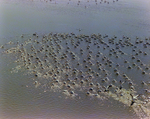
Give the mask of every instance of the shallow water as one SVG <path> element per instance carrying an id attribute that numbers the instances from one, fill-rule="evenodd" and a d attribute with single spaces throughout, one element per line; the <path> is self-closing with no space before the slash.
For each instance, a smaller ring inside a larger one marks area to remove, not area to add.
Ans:
<path id="1" fill-rule="evenodd" d="M 6 1 L 0 0 L 1 5 L 0 8 L 1 9 L 0 16 L 4 16 L 0 20 L 0 24 L 2 24 L 2 28 L 0 32 L 0 46 L 11 41 L 15 43 L 19 41 L 20 44 L 29 39 L 30 37 L 38 41 L 41 41 L 43 35 L 47 35 L 51 32 L 56 33 L 70 33 L 90 35 L 94 33 L 96 34 L 100 33 L 103 37 L 107 33 L 110 39 L 116 35 L 118 40 L 122 39 L 123 35 L 131 38 L 131 42 L 134 43 L 137 36 L 145 42 L 146 42 L 145 37 L 149 37 L 150 27 L 149 6 L 148 8 L 149 1 L 146 0 L 142 1 L 138 1 L 120 0 L 114 3 L 109 0 L 109 4 L 96 2 L 99 3 L 96 5 L 95 1 L 89 0 L 89 2 L 81 1 L 79 6 L 77 1 L 66 1 L 62 2 L 58 1 L 47 2 L 43 1 L 18 1 L 20 0 L 12 1 Z M 142 117 L 136 109 L 136 105 L 132 107 L 125 103 L 117 100 L 112 96 L 108 97 L 109 93 L 103 96 L 107 99 L 99 99 L 92 96 L 86 96 L 86 90 L 75 89 L 75 93 L 77 91 L 79 96 L 72 98 L 63 94 L 60 88 L 60 92 L 48 89 L 43 85 L 47 83 L 42 77 L 38 79 L 42 86 L 36 86 L 33 84 L 35 79 L 34 75 L 29 73 L 25 66 L 18 70 L 14 70 L 12 69 L 21 64 L 13 62 L 20 56 L 19 55 L 9 54 L 9 55 L 2 53 L 7 48 L 16 47 L 17 45 L 6 44 L 8 45 L 4 45 L 4 49 L 0 49 L 1 53 L 0 62 L 0 103 L 2 118 L 52 118 L 56 119 L 65 118 L 71 119 L 80 118 L 99 119 L 103 118 L 114 119 L 118 118 L 127 119 L 131 118 L 136 119 Z M 132 54 L 132 47 L 126 47 L 121 50 L 128 54 L 123 56 L 118 54 L 120 58 L 116 59 L 114 56 L 110 57 L 112 61 L 121 65 L 119 69 L 121 74 L 125 72 L 135 85 L 134 84 L 136 94 L 143 94 L 147 96 L 150 96 L 144 93 L 144 89 L 149 89 L 149 86 L 141 87 L 141 81 L 144 80 L 147 84 L 149 80 L 149 69 L 146 75 L 142 75 L 141 70 L 137 70 L 134 67 L 132 71 L 128 71 L 125 67 L 132 63 L 132 60 L 127 58 Z M 85 49 L 85 56 L 80 56 L 79 51 L 73 48 L 70 41 L 68 41 L 72 51 L 79 57 L 81 62 L 88 53 Z M 149 67 L 149 54 L 145 57 L 141 54 L 136 57 L 139 58 Z M 144 52 L 150 53 L 150 48 L 147 44 L 147 48 L 143 48 L 142 44 L 136 44 L 137 47 L 136 52 L 139 48 Z M 112 77 L 119 81 L 119 79 L 112 72 L 114 71 L 105 66 L 104 66 L 109 73 L 109 77 L 112 81 Z M 103 50 L 103 46 L 100 51 L 108 57 L 109 49 Z M 86 49 L 87 44 L 85 42 L 81 43 L 79 48 Z M 98 50 L 93 44 L 91 49 L 95 55 Z M 39 39 L 31 35 L 36 32 L 39 36 Z M 59 44 L 65 49 L 65 41 Z M 128 64 L 124 64 L 124 59 L 130 60 Z M 39 45 L 33 43 L 36 49 L 39 49 Z M 91 69 L 98 72 L 94 65 Z M 79 68 L 85 73 L 85 69 L 82 67 Z M 76 67 L 75 64 L 71 64 L 71 68 Z M 128 86 L 124 85 L 124 89 L 128 90 Z M 26 46 L 27 52 L 32 53 Z M 104 38 L 106 43 L 109 38 Z M 113 44 L 110 47 L 115 48 Z M 140 66 L 144 69 L 146 66 Z M 22 34 L 24 38 L 20 38 Z M 62 54 L 65 50 L 61 50 Z M 102 72 L 102 77 L 105 77 Z M 107 83 L 102 85 L 107 86 Z M 70 63 L 74 63 L 71 60 Z M 120 84 L 116 84 L 117 87 Z M 96 78 L 94 81 L 99 79 Z"/>
<path id="2" fill-rule="evenodd" d="M 0 2 L 4 5 L 1 5 L 1 14 L 2 18 L 1 23 L 3 27 L 1 34 L 3 37 L 10 36 L 14 36 L 22 34 L 28 34 L 36 32 L 38 33 L 61 32 L 72 32 L 79 33 L 78 29 L 82 29 L 81 33 L 85 34 L 98 33 L 121 36 L 124 35 L 130 37 L 134 37 L 138 35 L 140 37 L 149 37 L 150 28 L 149 26 L 150 22 L 149 13 L 149 8 L 147 5 L 150 3 L 146 0 L 142 1 L 131 1 L 127 0 L 125 1 L 121 0 L 115 3 L 110 2 L 110 4 L 104 4 L 106 3 L 95 5 L 93 0 L 88 3 L 86 2 L 81 2 L 81 5 L 77 5 L 75 1 L 71 1 L 68 5 L 67 2 L 60 3 L 60 0 L 56 4 L 49 2 L 48 3 L 42 2 L 23 1 L 19 2 L 19 0 L 15 2 L 11 1 L 4 2 L 2 1 Z M 83 7 L 87 4 L 89 4 L 86 9 Z"/>

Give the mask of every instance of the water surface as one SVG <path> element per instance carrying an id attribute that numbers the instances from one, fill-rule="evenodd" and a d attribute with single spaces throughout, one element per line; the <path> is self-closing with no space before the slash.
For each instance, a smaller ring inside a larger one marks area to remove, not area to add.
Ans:
<path id="1" fill-rule="evenodd" d="M 41 0 L 34 1 L 28 0 L 29 1 L 17 0 L 13 1 L 11 0 L 5 1 L 1 0 L 0 3 L 0 17 L 1 15 L 0 22 L 1 27 L 0 30 L 0 46 L 9 42 L 10 41 L 17 42 L 21 43 L 31 37 L 33 33 L 37 33 L 40 36 L 46 35 L 51 32 L 56 33 L 69 33 L 73 32 L 77 35 L 82 34 L 90 35 L 94 33 L 97 34 L 99 33 L 103 35 L 108 34 L 109 38 L 114 37 L 116 34 L 117 39 L 121 39 L 125 36 L 131 37 L 131 42 L 135 42 L 136 36 L 143 40 L 150 37 L 149 32 L 150 34 L 150 10 L 149 6 L 150 2 L 147 0 L 140 1 L 142 0 L 119 0 L 118 2 L 114 1 L 108 0 L 109 4 L 102 2 L 100 5 L 100 1 L 95 2 L 95 0 L 84 1 L 80 1 L 79 6 L 77 1 L 69 0 L 62 1 L 58 0 L 54 0 L 46 2 Z M 133 109 L 133 108 L 111 98 L 109 98 L 106 100 L 100 100 L 96 98 L 86 97 L 84 93 L 82 94 L 82 90 L 80 95 L 84 96 L 80 100 L 79 98 L 71 99 L 73 98 L 68 98 L 60 92 L 48 91 L 44 92 L 44 88 L 42 87 L 35 88 L 33 83 L 33 79 L 34 75 L 28 73 L 27 69 L 25 67 L 16 73 L 11 73 L 13 68 L 19 65 L 14 62 L 17 57 L 12 54 L 7 55 L 2 53 L 0 59 L 0 106 L 2 118 L 45 118 L 52 118 L 56 119 L 65 118 L 72 119 L 79 118 L 100 119 L 104 118 L 113 119 L 120 118 L 125 119 L 132 118 L 130 119 L 136 118 L 135 119 L 139 118 Z M 149 81 L 148 75 L 144 77 L 140 74 L 134 74 L 138 72 L 134 71 L 132 72 L 128 72 L 129 77 L 133 79 L 135 83 L 139 84 L 142 78 L 145 81 Z M 148 62 L 149 57 L 146 58 L 141 55 L 138 57 L 148 66 L 150 62 Z M 141 49 L 149 54 L 150 52 L 149 45 L 146 50 L 138 43 L 138 49 Z M 132 48 L 122 49 L 130 55 Z M 92 47 L 93 52 L 97 52 L 94 47 Z M 108 50 L 102 52 L 103 54 L 108 53 Z M 124 64 L 121 59 L 117 62 Z M 87 44 L 86 44 L 79 48 L 85 48 Z M 120 72 L 126 71 L 123 67 Z M 20 38 L 22 34 L 25 38 Z M 126 56 L 122 58 L 128 59 L 128 57 Z M 139 93 L 141 90 L 135 90 Z M 0 49 L 1 53 L 4 49 Z M 71 50 L 76 53 L 78 51 Z M 111 59 L 116 62 L 118 60 Z M 34 38 L 40 41 L 40 37 L 39 39 Z M 114 45 L 111 46 L 115 49 Z M 9 45 L 5 45 L 9 48 Z M 65 47 L 62 43 L 61 45 Z M 139 79 L 137 81 L 134 79 Z M 142 87 L 139 89 L 143 89 Z"/>

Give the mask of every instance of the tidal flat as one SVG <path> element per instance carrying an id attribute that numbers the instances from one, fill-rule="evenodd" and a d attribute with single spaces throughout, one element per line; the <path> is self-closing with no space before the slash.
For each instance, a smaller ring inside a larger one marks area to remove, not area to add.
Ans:
<path id="1" fill-rule="evenodd" d="M 1 118 L 16 119 L 36 119 L 40 118 L 49 119 L 77 119 L 75 118 L 82 119 L 114 119 L 118 118 L 123 119 L 148 119 L 150 116 L 150 32 L 150 23 L 148 1 L 146 0 L 142 1 L 116 0 L 117 1 L 109 0 L 105 1 L 101 0 L 92 0 L 82 1 L 64 0 L 66 1 L 54 0 L 47 1 L 41 0 L 31 0 L 23 1 L 19 0 L 11 1 L 5 1 L 1 0 L 1 10 L 0 15 L 3 16 L 0 20 L 0 24 L 2 24 L 0 39 L 0 112 Z"/>

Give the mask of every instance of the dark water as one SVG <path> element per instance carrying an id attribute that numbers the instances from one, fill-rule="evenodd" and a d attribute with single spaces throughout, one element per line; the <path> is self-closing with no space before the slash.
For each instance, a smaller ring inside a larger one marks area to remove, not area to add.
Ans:
<path id="1" fill-rule="evenodd" d="M 150 27 L 150 14 L 148 4 L 150 4 L 148 0 L 140 1 L 119 0 L 117 3 L 109 0 L 109 4 L 104 3 L 97 0 L 97 6 L 95 1 L 81 1 L 78 6 L 78 1 L 53 1 L 49 2 L 41 1 L 18 1 L 20 0 L 12 1 L 5 1 L 1 0 L 0 13 L 0 23 L 2 27 L 0 33 L 0 46 L 11 41 L 15 43 L 19 41 L 20 44 L 32 37 L 39 42 L 42 36 L 51 32 L 56 33 L 70 33 L 90 35 L 94 33 L 96 34 L 100 33 L 103 37 L 107 33 L 110 39 L 116 35 L 118 40 L 125 36 L 131 37 L 131 42 L 135 43 L 136 36 L 143 40 L 146 43 L 145 37 L 149 39 Z M 34 75 L 29 73 L 25 66 L 19 70 L 15 70 L 16 72 L 12 69 L 21 64 L 13 62 L 18 59 L 18 55 L 1 53 L 0 59 L 0 107 L 1 118 L 6 118 L 10 119 L 14 118 L 33 118 L 58 119 L 63 118 L 74 119 L 79 118 L 84 119 L 114 119 L 118 118 L 127 119 L 140 118 L 143 112 L 137 111 L 136 107 L 131 107 L 123 101 L 119 101 L 112 97 L 102 99 L 91 97 L 85 95 L 86 91 L 78 91 L 81 97 L 71 98 L 65 95 L 60 91 L 49 90 L 42 86 L 34 86 Z M 112 57 L 112 61 L 121 65 L 119 70 L 121 73 L 126 72 L 128 75 L 136 85 L 134 86 L 137 94 L 143 94 L 143 89 L 149 89 L 149 86 L 143 87 L 140 84 L 143 79 L 147 84 L 149 80 L 149 69 L 147 75 L 142 75 L 141 72 L 134 69 L 128 72 L 125 68 L 127 65 L 123 63 L 123 60 L 128 58 L 132 52 L 132 47 L 126 47 L 126 49 L 121 49 L 128 54 L 124 56 L 118 55 L 123 59 L 116 59 Z M 136 44 L 137 47 L 136 52 L 140 49 L 144 52 L 150 53 L 150 48 L 147 44 L 146 50 L 141 44 Z M 140 55 L 136 58 L 139 58 L 149 67 L 149 55 L 145 57 Z M 3 46 L 7 48 L 15 47 L 16 45 L 7 44 Z M 149 114 L 149 107 L 142 107 L 143 110 Z M 108 47 L 104 52 L 101 48 L 101 53 L 108 55 Z M 94 45 L 91 48 L 94 53 L 98 52 Z M 36 32 L 40 38 L 36 38 L 31 35 Z M 85 49 L 87 45 L 83 43 L 79 48 Z M 116 78 L 108 68 L 110 77 Z M 61 42 L 60 45 L 66 49 L 65 43 Z M 78 50 L 70 49 L 74 52 L 78 54 Z M 44 80 L 42 79 L 38 81 L 45 84 Z M 32 43 L 39 49 L 38 45 Z M 116 47 L 111 44 L 112 49 Z M 131 59 L 128 64 L 132 64 Z M 147 99 L 150 96 L 146 94 Z M 97 71 L 93 66 L 93 70 Z M 104 41 L 107 42 L 107 37 Z M 125 87 L 126 91 L 129 88 Z M 24 37 L 20 38 L 22 34 Z M 0 49 L 1 52 L 5 50 Z M 80 68 L 84 71 L 83 67 Z M 81 89 L 75 89 L 76 91 Z M 78 57 L 83 58 L 79 55 Z M 107 95 L 103 96 L 107 97 Z"/>

